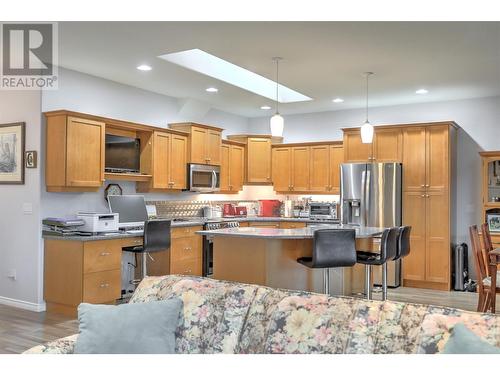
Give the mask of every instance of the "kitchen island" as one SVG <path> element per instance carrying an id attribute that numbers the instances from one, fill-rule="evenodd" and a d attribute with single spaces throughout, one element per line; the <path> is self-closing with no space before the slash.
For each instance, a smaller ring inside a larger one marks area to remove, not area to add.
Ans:
<path id="1" fill-rule="evenodd" d="M 275 288 L 280 288 L 310 291 L 322 293 L 323 284 L 323 269 L 310 269 L 298 263 L 297 258 L 312 255 L 312 240 L 315 230 L 333 228 L 356 229 L 356 249 L 370 251 L 377 251 L 379 243 L 379 238 L 385 228 L 367 227 L 363 228 L 347 226 L 331 225 L 324 225 L 320 227 L 311 227 L 288 229 L 241 227 L 195 232 L 204 235 L 209 235 L 213 237 L 213 277 L 216 279 L 263 285 Z M 353 268 L 337 268 L 331 270 L 331 288 L 332 294 L 343 295 L 349 295 L 358 290 L 364 281 L 353 278 Z"/>

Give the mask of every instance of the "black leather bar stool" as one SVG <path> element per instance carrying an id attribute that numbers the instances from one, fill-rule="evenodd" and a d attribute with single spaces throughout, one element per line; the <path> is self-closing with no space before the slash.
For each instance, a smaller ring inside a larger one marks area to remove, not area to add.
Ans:
<path id="1" fill-rule="evenodd" d="M 411 226 L 402 226 L 398 228 L 397 251 L 396 258 L 395 256 L 394 260 L 397 260 L 407 256 L 410 252 L 410 242 Z"/>
<path id="2" fill-rule="evenodd" d="M 381 237 L 380 252 L 376 253 L 364 251 L 357 251 L 357 262 L 365 265 L 365 288 L 366 298 L 372 300 L 372 266 L 382 266 L 382 300 L 387 300 L 387 262 L 393 260 L 397 254 L 397 246 L 399 227 L 394 227 L 384 230 L 384 231 Z"/>
<path id="3" fill-rule="evenodd" d="M 312 257 L 306 257 L 298 258 L 297 262 L 309 268 L 322 268 L 324 273 L 324 293 L 330 295 L 330 280 L 329 269 L 339 267 L 348 267 L 353 266 L 356 262 L 355 237 L 355 229 L 319 229 L 314 232 Z"/>
<path id="4" fill-rule="evenodd" d="M 142 254 L 141 280 L 134 280 L 133 283 L 136 284 L 147 276 L 147 256 L 154 260 L 149 253 L 157 252 L 169 249 L 171 244 L 171 220 L 152 220 L 150 221 L 145 221 L 144 226 L 143 245 L 123 248 L 124 251 L 129 251 L 138 254 Z"/>

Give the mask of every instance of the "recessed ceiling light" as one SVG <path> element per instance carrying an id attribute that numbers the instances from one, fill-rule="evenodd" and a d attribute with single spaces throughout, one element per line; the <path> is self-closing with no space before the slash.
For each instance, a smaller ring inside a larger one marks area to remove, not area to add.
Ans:
<path id="1" fill-rule="evenodd" d="M 172 63 L 230 84 L 272 100 L 276 100 L 276 82 L 239 66 L 203 51 L 199 49 L 193 49 L 184 51 L 166 54 L 157 57 Z M 280 84 L 279 87 L 279 102 L 284 103 L 308 101 L 313 99 L 296 91 Z"/>
<path id="2" fill-rule="evenodd" d="M 427 94 L 428 92 L 428 90 L 424 89 L 420 89 L 415 92 L 417 94 Z"/>
<path id="3" fill-rule="evenodd" d="M 270 110 L 271 108 L 271 107 L 267 105 L 264 105 L 260 107 L 262 110 Z"/>
<path id="4" fill-rule="evenodd" d="M 206 89 L 207 92 L 214 93 L 218 92 L 218 89 L 214 87 L 210 87 Z"/>
<path id="5" fill-rule="evenodd" d="M 137 69 L 143 71 L 151 71 L 152 69 L 152 67 L 148 65 L 142 64 L 144 65 L 141 65 L 137 66 Z"/>
<path id="6" fill-rule="evenodd" d="M 336 98 L 332 100 L 334 103 L 340 103 L 344 102 L 344 99 L 340 98 Z"/>

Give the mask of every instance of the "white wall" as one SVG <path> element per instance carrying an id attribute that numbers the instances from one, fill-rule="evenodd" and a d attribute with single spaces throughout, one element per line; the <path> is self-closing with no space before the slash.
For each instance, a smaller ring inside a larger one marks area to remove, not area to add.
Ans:
<path id="1" fill-rule="evenodd" d="M 205 103 L 189 99 L 178 99 L 154 93 L 100 78 L 65 69 L 59 69 L 59 90 L 45 91 L 42 96 L 42 111 L 47 111 L 61 109 L 69 110 L 125 120 L 166 128 L 168 123 L 184 121 L 196 121 L 222 127 L 224 137 L 229 134 L 246 133 L 247 129 L 248 119 L 243 117 L 212 109 Z M 104 186 L 98 193 L 47 193 L 42 185 L 42 217 L 70 215 L 82 210 L 93 211 L 102 211 L 107 209 L 103 194 Z M 168 194 L 145 194 L 146 199 L 184 200 L 243 199 L 244 193 L 237 195 L 228 195 L 196 194 L 184 192 Z M 118 181 L 125 193 L 135 193 L 135 183 Z"/>
<path id="2" fill-rule="evenodd" d="M 0 185 L 0 302 L 39 311 L 44 309 L 41 283 L 42 273 L 42 264 L 40 212 L 40 168 L 35 169 L 25 169 L 25 185 Z M 33 150 L 40 151 L 41 123 L 41 95 L 39 91 L 0 91 L 0 123 L 26 122 L 26 150 Z M 24 214 L 23 209 L 23 204 L 32 204 L 32 214 Z M 6 277 L 11 270 L 16 270 L 17 280 Z"/>
<path id="3" fill-rule="evenodd" d="M 468 226 L 482 222 L 481 211 L 481 163 L 478 152 L 484 150 L 500 150 L 500 127 L 497 122 L 500 117 L 500 97 L 491 97 L 476 99 L 380 107 L 370 109 L 370 120 L 373 125 L 397 124 L 454 120 L 461 128 L 458 132 L 456 160 L 456 176 L 454 182 L 456 189 L 453 218 L 455 225 L 455 232 L 452 239 L 454 243 L 467 242 L 469 246 L 470 269 L 474 275 L 471 262 L 472 258 L 468 236 Z M 285 116 L 284 142 L 297 142 L 327 140 L 342 140 L 342 128 L 361 126 L 365 119 L 364 110 L 359 109 Z M 269 117 L 249 119 L 249 128 L 253 133 L 269 133 Z"/>

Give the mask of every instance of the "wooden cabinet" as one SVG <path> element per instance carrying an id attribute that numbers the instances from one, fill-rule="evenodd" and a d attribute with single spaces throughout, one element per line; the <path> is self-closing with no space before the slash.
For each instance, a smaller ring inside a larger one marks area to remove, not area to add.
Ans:
<path id="1" fill-rule="evenodd" d="M 450 205 L 452 193 L 450 188 L 451 180 L 451 165 L 456 135 L 454 125 L 448 124 L 443 124 L 423 126 L 410 126 L 403 128 L 403 224 L 412 226 L 410 254 L 403 260 L 403 284 L 407 286 L 449 290 L 451 283 L 451 212 Z"/>
<path id="2" fill-rule="evenodd" d="M 69 315 L 76 316 L 78 305 L 83 302 L 92 303 L 114 303 L 116 299 L 121 298 L 121 260 L 123 240 L 119 239 L 92 241 L 75 241 L 46 239 L 44 246 L 44 296 L 47 306 L 47 311 Z M 137 244 L 142 243 L 142 239 L 137 239 Z"/>
<path id="3" fill-rule="evenodd" d="M 272 183 L 272 157 L 271 144 L 282 143 L 282 137 L 274 137 L 267 135 L 229 135 L 227 138 L 232 141 L 236 141 L 245 144 L 245 184 L 262 185 L 267 185 Z"/>
<path id="4" fill-rule="evenodd" d="M 343 148 L 340 142 L 333 143 L 306 143 L 298 145 L 294 144 L 273 146 L 272 154 L 273 154 L 272 162 L 274 190 L 281 192 L 339 194 L 340 186 L 340 165 L 343 160 Z"/>
<path id="5" fill-rule="evenodd" d="M 403 131 L 403 190 L 408 192 L 411 191 L 420 191 L 425 189 L 426 179 L 426 127 L 416 126 L 414 127 L 409 127 Z"/>
<path id="6" fill-rule="evenodd" d="M 201 124 L 191 123 L 175 123 L 168 126 L 173 129 L 189 133 L 188 146 L 188 159 L 190 163 L 202 164 L 219 165 L 221 164 L 222 129 L 215 127 Z"/>
<path id="7" fill-rule="evenodd" d="M 343 146 L 344 144 L 344 159 L 346 163 L 363 162 L 370 162 L 373 155 L 372 148 L 372 144 L 366 144 L 362 143 L 360 129 L 356 130 L 344 129 Z"/>
<path id="8" fill-rule="evenodd" d="M 292 150 L 291 180 L 291 187 L 292 191 L 308 191 L 310 182 L 310 148 L 306 146 L 307 147 L 293 147 Z"/>
<path id="9" fill-rule="evenodd" d="M 402 128 L 388 126 L 386 127 L 375 127 L 373 143 L 369 144 L 362 143 L 361 138 L 361 134 L 359 129 L 344 129 L 344 159 L 346 163 L 357 162 L 401 162 L 402 158 Z"/>
<path id="10" fill-rule="evenodd" d="M 155 131 L 152 135 L 152 145 L 151 149 L 152 157 L 147 163 L 142 163 L 141 169 L 151 174 L 152 178 L 149 181 L 137 183 L 137 192 L 169 190 L 181 190 L 186 188 L 187 178 L 187 153 L 188 139 L 186 136 L 174 133 Z"/>
<path id="11" fill-rule="evenodd" d="M 292 162 L 291 147 L 280 147 L 278 148 L 272 148 L 272 161 L 273 169 L 272 179 L 275 191 L 291 191 L 291 168 Z"/>
<path id="12" fill-rule="evenodd" d="M 202 236 L 195 233 L 195 232 L 203 229 L 199 226 L 194 227 L 173 228 L 172 233 L 170 263 L 170 274 L 179 274 L 201 276 L 202 274 Z"/>
<path id="13" fill-rule="evenodd" d="M 62 111 L 46 113 L 47 124 L 46 147 L 46 181 L 47 191 L 97 191 L 104 181 L 105 145 L 105 123 L 100 121 L 72 116 Z"/>
<path id="14" fill-rule="evenodd" d="M 488 214 L 500 214 L 500 202 L 497 197 L 500 197 L 500 151 L 487 151 L 479 153 L 482 160 L 482 221 L 486 223 L 488 222 Z M 491 240 L 494 248 L 500 247 L 500 232 L 490 231 Z"/>
<path id="15" fill-rule="evenodd" d="M 237 193 L 238 191 L 242 190 L 244 181 L 244 146 L 238 142 L 224 141 L 221 148 L 221 159 L 220 182 L 220 186 L 221 192 L 230 193 Z"/>

